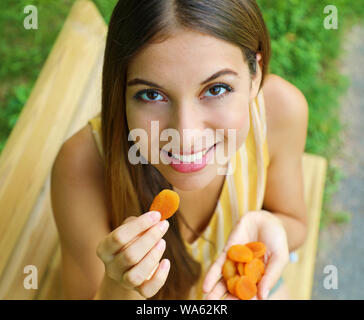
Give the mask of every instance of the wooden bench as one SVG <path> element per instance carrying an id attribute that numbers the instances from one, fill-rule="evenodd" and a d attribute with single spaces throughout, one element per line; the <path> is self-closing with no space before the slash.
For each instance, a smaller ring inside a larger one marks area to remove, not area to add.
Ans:
<path id="1" fill-rule="evenodd" d="M 87 123 L 88 119 L 99 112 L 101 104 L 101 74 L 107 27 L 101 15 L 91 1 L 81 0 L 75 3 L 40 74 L 33 90 L 11 134 L 1 155 L 0 162 L 0 248 L 1 255 L 0 266 L 0 298 L 13 299 L 26 299 L 45 298 L 54 296 L 59 298 L 59 292 L 53 289 L 52 281 L 59 281 L 58 271 L 60 255 L 57 232 L 53 218 L 50 201 L 50 173 L 51 167 L 62 143 Z M 23 270 L 26 265 L 37 266 L 39 286 L 38 290 L 25 290 L 23 284 L 24 275 Z"/>
<path id="2" fill-rule="evenodd" d="M 85 125 L 89 119 L 98 113 L 101 107 L 101 74 L 107 27 L 99 12 L 92 2 L 87 0 L 78 0 L 74 5 L 41 72 L 33 90 L 8 140 L 0 158 L 0 299 L 62 299 L 61 274 L 61 255 L 56 226 L 53 218 L 50 197 L 50 171 L 54 160 L 63 142 Z M 305 244 L 298 252 L 300 259 L 298 263 L 289 265 L 285 273 L 285 278 L 297 299 L 310 299 L 322 195 L 324 186 L 326 163 L 325 159 L 305 153 L 303 158 L 305 185 L 305 195 L 309 210 L 309 235 Z M 36 266 L 38 271 L 38 289 L 25 289 L 23 283 L 25 276 L 24 267 L 28 265 Z"/>
<path id="3" fill-rule="evenodd" d="M 298 257 L 298 261 L 293 263 L 289 263 L 283 274 L 283 278 L 289 289 L 291 297 L 296 300 L 310 300 L 312 291 L 316 253 L 318 238 L 323 195 L 326 175 L 327 161 L 325 158 L 315 155 L 304 153 L 303 158 L 304 195 L 308 213 L 308 233 L 305 243 L 295 252 Z"/>

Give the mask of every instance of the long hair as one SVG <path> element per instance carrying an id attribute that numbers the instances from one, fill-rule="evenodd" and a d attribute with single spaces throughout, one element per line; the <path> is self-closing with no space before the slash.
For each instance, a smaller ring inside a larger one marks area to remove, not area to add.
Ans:
<path id="1" fill-rule="evenodd" d="M 120 0 L 115 7 L 112 14 L 107 35 L 102 78 L 102 102 L 101 119 L 102 143 L 104 152 L 106 193 L 108 198 L 112 229 L 118 227 L 128 216 L 141 214 L 147 212 L 154 197 L 163 189 L 172 189 L 172 186 L 152 164 L 131 164 L 128 160 L 128 151 L 134 142 L 128 140 L 129 133 L 126 116 L 125 99 L 125 90 L 126 74 L 129 61 L 145 46 L 166 39 L 176 27 L 190 28 L 236 44 L 241 48 L 243 56 L 249 67 L 250 75 L 256 75 L 256 52 L 262 53 L 262 77 L 261 86 L 267 73 L 270 56 L 270 39 L 259 7 L 254 0 Z M 192 286 L 197 282 L 201 274 L 201 265 L 191 257 L 184 244 L 179 227 L 180 221 L 178 212 L 169 220 L 170 227 L 165 236 L 167 245 L 163 256 L 171 261 L 171 268 L 165 284 L 152 299 L 186 299 Z"/>

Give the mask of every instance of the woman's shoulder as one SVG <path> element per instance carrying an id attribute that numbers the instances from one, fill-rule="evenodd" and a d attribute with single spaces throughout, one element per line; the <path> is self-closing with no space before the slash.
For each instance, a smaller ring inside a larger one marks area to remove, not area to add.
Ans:
<path id="1" fill-rule="evenodd" d="M 53 216 L 55 220 L 62 249 L 62 272 L 67 288 L 67 295 L 81 298 L 88 294 L 94 293 L 101 281 L 104 271 L 103 263 L 96 254 L 98 244 L 111 232 L 109 213 L 103 181 L 103 168 L 95 143 L 94 144 L 90 126 L 86 125 L 65 141 L 61 147 L 52 166 L 51 175 L 51 200 Z M 83 277 L 87 277 L 88 281 L 78 281 Z"/>
<path id="2" fill-rule="evenodd" d="M 262 88 L 264 97 L 267 127 L 267 141 L 271 160 L 281 144 L 288 136 L 297 137 L 306 135 L 308 118 L 308 107 L 306 99 L 302 92 L 298 88 L 288 81 L 277 75 L 273 74 L 268 74 Z"/>
<path id="3" fill-rule="evenodd" d="M 52 178 L 58 180 L 54 187 L 60 188 L 61 184 L 65 186 L 65 191 L 68 192 L 68 188 L 75 190 L 81 190 L 86 193 L 88 192 L 93 193 L 97 190 L 100 195 L 99 199 L 104 198 L 103 181 L 104 183 L 104 167 L 103 162 L 99 155 L 96 144 L 93 137 L 91 126 L 87 124 L 72 135 L 63 143 L 54 161 L 52 168 Z"/>
<path id="4" fill-rule="evenodd" d="M 102 221 L 106 226 L 109 218 L 106 203 L 106 195 L 104 187 L 104 168 L 103 163 L 98 154 L 97 148 L 92 136 L 91 127 L 87 124 L 66 140 L 60 148 L 52 166 L 51 175 L 52 200 L 58 209 L 54 211 L 55 216 L 60 221 L 88 220 L 90 216 L 90 208 L 95 211 L 92 215 L 93 219 L 98 220 L 99 226 Z M 67 206 L 67 210 L 62 207 Z M 77 209 L 77 214 L 74 213 Z"/>
<path id="5" fill-rule="evenodd" d="M 95 170 L 99 171 L 103 169 L 103 164 L 99 154 L 90 123 L 88 123 L 77 131 L 64 142 L 59 153 L 64 157 L 68 158 L 69 163 L 79 168 L 76 169 L 91 170 L 94 172 Z"/>

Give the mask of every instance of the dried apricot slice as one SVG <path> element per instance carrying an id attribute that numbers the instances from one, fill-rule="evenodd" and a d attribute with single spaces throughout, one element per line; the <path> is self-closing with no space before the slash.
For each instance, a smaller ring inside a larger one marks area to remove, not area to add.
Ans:
<path id="1" fill-rule="evenodd" d="M 250 248 L 246 247 L 248 246 L 237 244 L 239 245 L 234 245 L 230 247 L 227 253 L 228 258 L 236 262 L 250 262 L 253 258 L 254 257 L 253 253 Z"/>
<path id="2" fill-rule="evenodd" d="M 240 262 L 238 263 L 237 264 L 237 269 L 240 276 L 244 275 L 244 267 L 245 263 Z"/>
<path id="3" fill-rule="evenodd" d="M 239 299 L 244 300 L 249 300 L 254 297 L 257 293 L 257 287 L 255 283 L 247 276 L 240 276 L 236 283 L 235 288 L 236 295 Z"/>
<path id="4" fill-rule="evenodd" d="M 159 211 L 161 214 L 161 220 L 164 220 L 170 218 L 177 210 L 179 206 L 180 199 L 178 194 L 175 191 L 167 189 L 164 189 L 155 197 L 150 207 L 149 211 Z"/>
<path id="5" fill-rule="evenodd" d="M 266 247 L 263 242 L 257 241 L 255 242 L 251 242 L 244 245 L 246 246 L 253 251 L 254 257 L 256 258 L 263 257 L 266 252 Z"/>
<path id="6" fill-rule="evenodd" d="M 264 272 L 264 263 L 258 258 L 254 258 L 253 260 L 245 264 L 244 269 L 244 275 L 248 276 L 254 283 L 256 283 L 261 279 L 262 275 Z"/>
<path id="7" fill-rule="evenodd" d="M 232 277 L 227 280 L 227 286 L 228 290 L 232 295 L 236 296 L 235 287 L 236 289 L 236 284 L 240 277 L 239 275 L 236 275 Z"/>
<path id="8" fill-rule="evenodd" d="M 222 274 L 225 281 L 229 281 L 227 280 L 237 275 L 237 271 L 235 262 L 227 258 L 223 266 L 222 270 Z"/>

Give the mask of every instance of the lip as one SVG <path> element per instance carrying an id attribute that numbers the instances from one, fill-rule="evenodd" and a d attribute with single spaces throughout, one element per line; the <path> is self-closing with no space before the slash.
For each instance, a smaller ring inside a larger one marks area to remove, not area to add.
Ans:
<path id="1" fill-rule="evenodd" d="M 214 145 L 208 148 L 206 154 L 201 157 L 203 158 L 198 161 L 189 163 L 183 162 L 182 161 L 177 159 L 172 156 L 166 151 L 162 149 L 162 154 L 166 157 L 168 161 L 170 166 L 175 170 L 181 173 L 190 173 L 194 172 L 199 171 L 206 167 L 209 161 L 212 157 L 218 143 L 215 143 Z"/>

